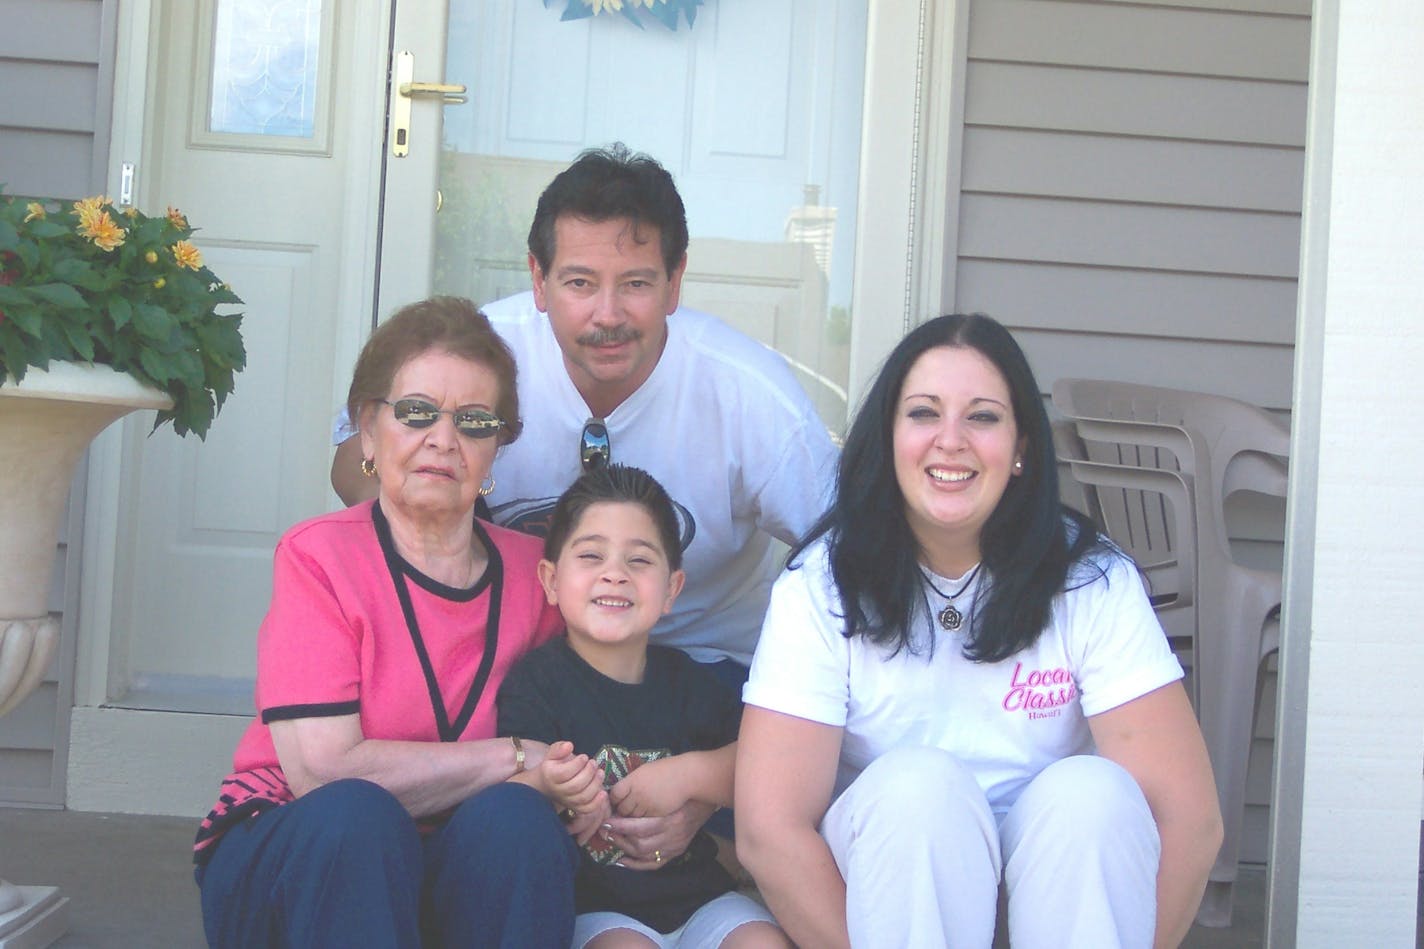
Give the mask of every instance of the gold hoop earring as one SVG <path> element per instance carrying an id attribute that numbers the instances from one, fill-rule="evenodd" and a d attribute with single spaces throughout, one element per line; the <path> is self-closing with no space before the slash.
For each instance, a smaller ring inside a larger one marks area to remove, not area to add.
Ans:
<path id="1" fill-rule="evenodd" d="M 374 478 L 377 474 L 376 466 L 372 458 L 363 458 L 360 464 L 360 470 L 367 478 Z"/>
<path id="2" fill-rule="evenodd" d="M 494 489 L 496 482 L 492 476 L 487 476 L 484 483 L 483 482 L 478 492 L 480 496 L 485 497 L 489 495 Z"/>

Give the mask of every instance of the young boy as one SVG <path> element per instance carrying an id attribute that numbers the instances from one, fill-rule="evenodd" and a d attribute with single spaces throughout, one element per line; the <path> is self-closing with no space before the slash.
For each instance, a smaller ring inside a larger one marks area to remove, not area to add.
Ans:
<path id="1" fill-rule="evenodd" d="M 741 708 L 738 698 L 705 669 L 676 649 L 648 645 L 649 630 L 671 607 L 683 584 L 677 516 L 665 490 L 643 470 L 615 465 L 586 473 L 563 494 L 554 510 L 539 571 L 549 602 L 559 606 L 569 633 L 526 656 L 506 677 L 498 696 L 498 731 L 551 742 L 572 742 L 573 754 L 556 747 L 540 767 L 520 776 L 551 799 L 564 812 L 584 848 L 575 890 L 578 912 L 573 947 L 790 947 L 771 915 L 757 902 L 735 891 L 734 880 L 716 860 L 716 844 L 702 831 L 676 859 L 626 860 L 601 825 L 611 812 L 629 816 L 665 815 L 693 799 L 718 806 L 731 806 L 735 747 Z"/>

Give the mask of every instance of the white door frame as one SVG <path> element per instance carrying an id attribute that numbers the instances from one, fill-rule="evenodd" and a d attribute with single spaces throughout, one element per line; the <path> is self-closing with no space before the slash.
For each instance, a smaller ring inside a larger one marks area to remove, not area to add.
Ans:
<path id="1" fill-rule="evenodd" d="M 916 4 L 871 1 L 865 84 L 866 109 L 863 125 L 851 313 L 850 418 L 882 360 L 910 327 L 938 314 L 953 296 L 953 266 L 957 253 L 957 222 L 964 95 L 963 82 L 969 6 L 967 0 L 923 0 Z M 904 55 L 908 39 L 914 38 L 915 57 Z"/>
<path id="2" fill-rule="evenodd" d="M 1266 941 L 1267 946 L 1414 945 L 1417 923 L 1421 750 L 1418 740 L 1424 713 L 1415 697 L 1424 666 L 1418 639 L 1417 581 L 1424 573 L 1418 476 L 1424 457 L 1416 390 L 1423 337 L 1416 318 L 1424 293 L 1418 258 L 1424 247 L 1424 135 L 1418 122 L 1400 121 L 1415 110 L 1424 67 L 1414 52 L 1424 37 L 1424 20 L 1416 0 L 1389 0 L 1364 7 L 1336 0 L 1314 0 L 1313 9 L 1305 194 L 1301 247 L 1287 537 Z"/>

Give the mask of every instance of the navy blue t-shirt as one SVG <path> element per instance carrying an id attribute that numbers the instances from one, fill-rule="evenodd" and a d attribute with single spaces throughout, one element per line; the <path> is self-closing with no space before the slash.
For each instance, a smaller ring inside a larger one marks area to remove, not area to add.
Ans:
<path id="1" fill-rule="evenodd" d="M 559 740 L 571 740 L 577 753 L 590 755 L 604 767 L 606 788 L 643 762 L 691 751 L 715 750 L 737 739 L 742 706 L 736 694 L 705 668 L 677 649 L 650 644 L 643 683 L 628 684 L 609 678 L 584 662 L 561 637 L 540 647 L 519 661 L 503 682 L 497 698 L 499 735 L 513 734 L 549 743 Z M 704 832 L 698 832 L 685 854 L 657 871 L 639 871 L 611 865 L 621 854 L 596 836 L 584 850 L 576 884 L 577 912 L 615 911 L 632 917 L 663 933 L 679 928 L 703 903 L 736 887 L 733 879 L 716 860 L 716 843 Z"/>

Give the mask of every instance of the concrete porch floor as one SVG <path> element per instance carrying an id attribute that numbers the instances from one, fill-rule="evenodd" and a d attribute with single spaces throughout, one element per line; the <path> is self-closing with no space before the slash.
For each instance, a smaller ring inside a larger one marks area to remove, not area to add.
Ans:
<path id="1" fill-rule="evenodd" d="M 55 949 L 199 949 L 204 945 L 195 883 L 192 876 L 189 850 L 198 819 L 141 816 L 8 807 L 0 807 L 0 876 L 22 885 L 56 885 L 68 899 L 69 933 L 53 945 Z M 1245 949 L 1262 945 L 1266 873 L 1260 867 L 1243 867 L 1236 891 L 1233 926 L 1227 929 L 1194 928 L 1184 945 L 1188 949 Z"/>

